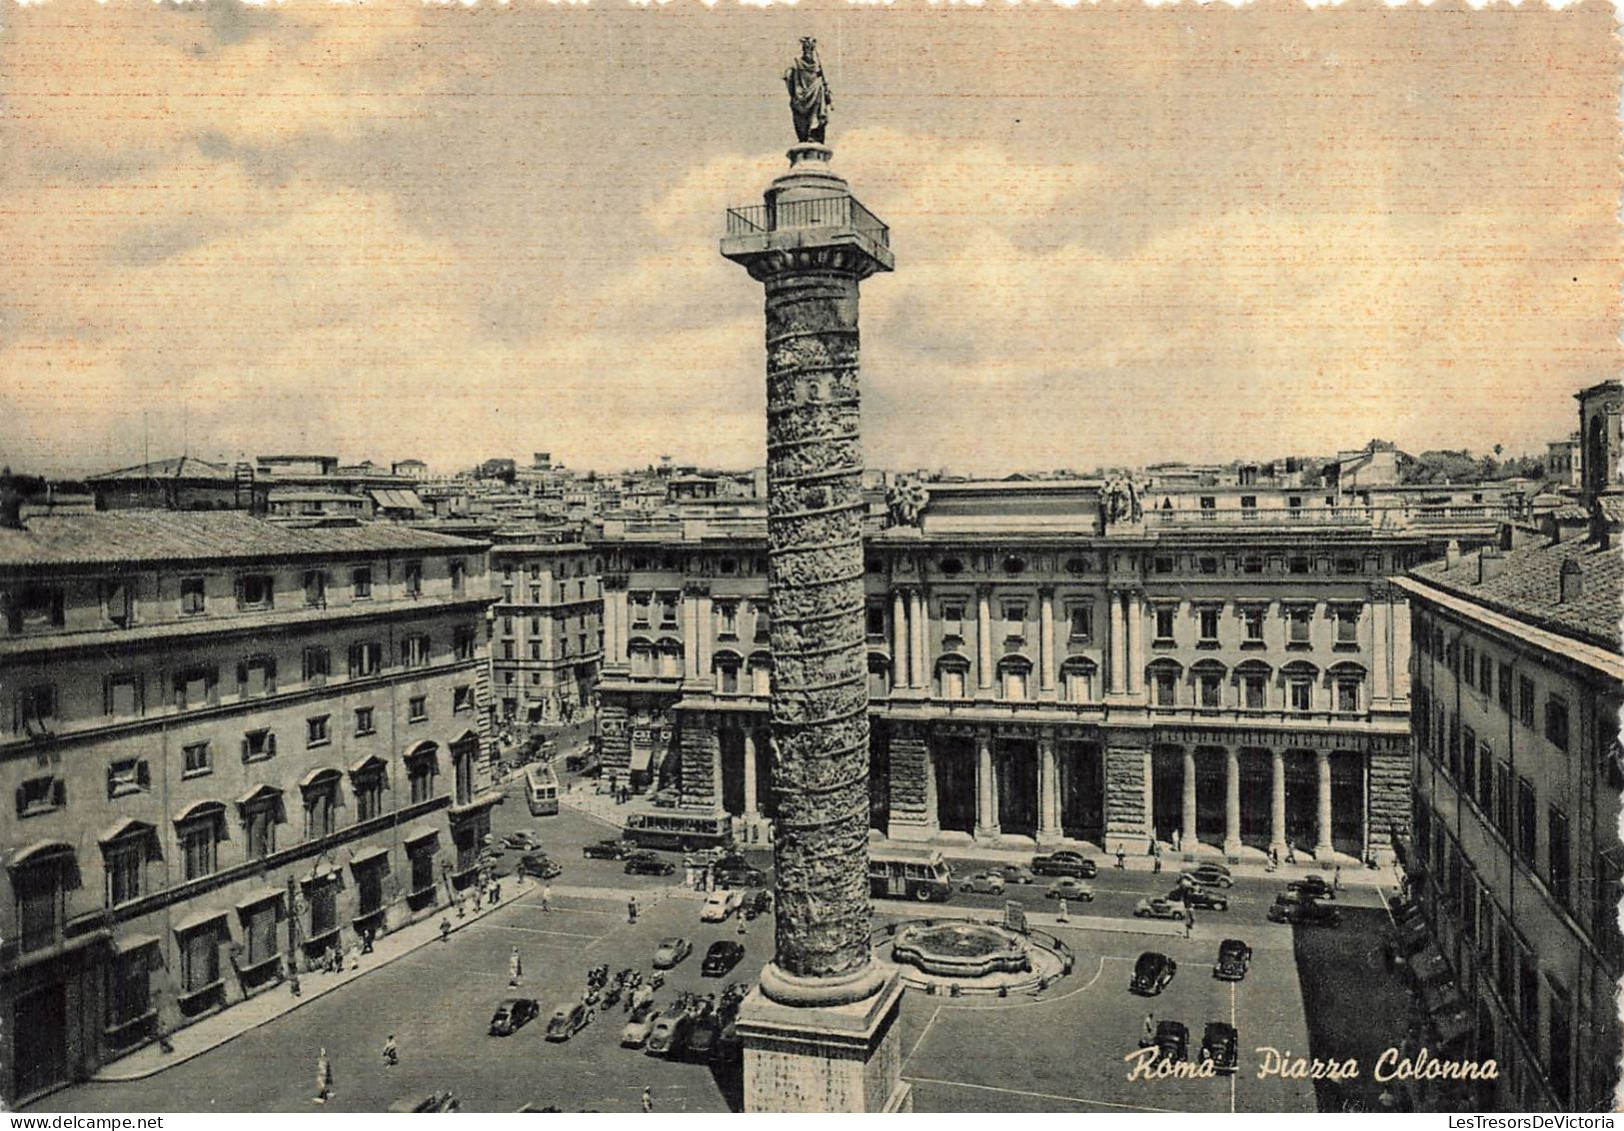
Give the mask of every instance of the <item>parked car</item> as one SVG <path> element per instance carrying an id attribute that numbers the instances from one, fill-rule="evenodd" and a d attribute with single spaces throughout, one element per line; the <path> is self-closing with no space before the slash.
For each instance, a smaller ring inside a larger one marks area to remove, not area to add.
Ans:
<path id="1" fill-rule="evenodd" d="M 634 1009 L 629 1019 L 623 1028 L 620 1042 L 623 1047 L 642 1048 L 648 1040 L 654 1027 L 662 1015 L 650 1002 Z"/>
<path id="2" fill-rule="evenodd" d="M 549 880 L 562 874 L 563 868 L 543 853 L 531 852 L 520 858 L 517 868 L 517 874 L 521 876 L 532 876 L 544 880 Z"/>
<path id="3" fill-rule="evenodd" d="M 1185 907 L 1163 898 L 1148 898 L 1139 900 L 1135 907 L 1133 914 L 1136 918 L 1142 918 L 1168 920 L 1177 920 L 1185 917 Z"/>
<path id="4" fill-rule="evenodd" d="M 1226 981 L 1241 981 L 1247 975 L 1252 954 L 1251 948 L 1241 940 L 1233 939 L 1226 939 L 1221 942 L 1217 959 L 1213 968 L 1214 978 Z"/>
<path id="5" fill-rule="evenodd" d="M 684 1009 L 661 1014 L 655 1023 L 644 1046 L 645 1054 L 675 1058 L 681 1056 L 686 1045 L 687 1037 L 693 1026 L 693 1019 Z"/>
<path id="6" fill-rule="evenodd" d="M 1166 898 L 1170 901 L 1181 901 L 1185 906 L 1193 908 L 1224 911 L 1228 909 L 1229 904 L 1227 896 L 1220 894 L 1216 891 L 1200 886 L 1175 888 Z"/>
<path id="7" fill-rule="evenodd" d="M 711 944 L 702 962 L 701 971 L 703 976 L 718 977 L 726 975 L 744 957 L 745 949 L 742 944 L 731 940 L 720 940 Z"/>
<path id="8" fill-rule="evenodd" d="M 747 894 L 743 904 L 741 912 L 747 920 L 771 913 L 773 899 L 771 891 L 764 888 Z"/>
<path id="9" fill-rule="evenodd" d="M 1031 869 L 1024 865 L 1018 864 L 1005 864 L 1000 871 L 1006 884 L 1032 884 L 1036 882 L 1036 878 Z"/>
<path id="10" fill-rule="evenodd" d="M 1093 879 L 1097 874 L 1097 863 L 1077 852 L 1069 850 L 1061 850 L 1053 853 L 1034 857 L 1030 870 L 1036 875 L 1069 876 L 1086 879 Z"/>
<path id="11" fill-rule="evenodd" d="M 685 938 L 673 936 L 661 939 L 654 952 L 653 965 L 656 969 L 670 969 L 679 964 L 692 953 L 692 944 Z"/>
<path id="12" fill-rule="evenodd" d="M 566 1041 L 586 1027 L 592 1018 L 592 1011 L 581 1002 L 570 1002 L 557 1006 L 548 1022 L 545 1036 L 547 1041 L 558 1042 Z"/>
<path id="13" fill-rule="evenodd" d="M 682 1054 L 689 1059 L 703 1061 L 711 1059 L 715 1055 L 719 1042 L 722 1028 L 720 1018 L 713 1012 L 695 1018 L 688 1031 Z"/>
<path id="14" fill-rule="evenodd" d="M 541 850 L 542 845 L 539 839 L 527 832 L 519 831 L 503 836 L 502 843 L 505 848 L 518 851 L 531 852 Z"/>
<path id="15" fill-rule="evenodd" d="M 1181 879 L 1188 878 L 1191 882 L 1207 886 L 1227 888 L 1233 885 L 1233 878 L 1229 868 L 1222 864 L 1214 862 L 1204 862 L 1181 872 Z"/>
<path id="16" fill-rule="evenodd" d="M 615 839 L 606 839 L 584 846 L 582 850 L 584 858 L 616 860 L 624 859 L 636 851 L 635 845 L 631 842 Z"/>
<path id="17" fill-rule="evenodd" d="M 700 920 L 704 922 L 719 922 L 724 921 L 739 909 L 742 904 L 744 893 L 737 889 L 718 889 L 707 896 L 700 913 Z"/>
<path id="18" fill-rule="evenodd" d="M 994 871 L 983 871 L 966 876 L 959 881 L 959 891 L 986 894 L 1001 894 L 1005 891 L 1006 881 L 1002 874 Z"/>
<path id="19" fill-rule="evenodd" d="M 1236 1072 L 1238 1060 L 1238 1036 L 1235 1027 L 1223 1021 L 1211 1021 L 1206 1024 L 1201 1045 L 1201 1060 L 1206 1061 L 1210 1060 L 1218 1073 L 1229 1074 Z"/>
<path id="20" fill-rule="evenodd" d="M 1324 900 L 1334 900 L 1336 896 L 1334 886 L 1320 874 L 1310 874 L 1288 883 L 1287 890 L 1297 892 L 1310 898 Z"/>
<path id="21" fill-rule="evenodd" d="M 535 999 L 511 998 L 500 1003 L 491 1019 L 488 1032 L 493 1036 L 507 1036 L 539 1016 L 539 1004 Z"/>
<path id="22" fill-rule="evenodd" d="M 678 789 L 671 787 L 656 792 L 652 798 L 653 805 L 658 808 L 675 808 L 680 805 L 681 795 Z"/>
<path id="23" fill-rule="evenodd" d="M 1094 899 L 1095 892 L 1091 885 L 1081 880 L 1070 877 L 1064 877 L 1051 883 L 1045 891 L 1045 898 L 1074 900 L 1089 902 Z"/>
<path id="24" fill-rule="evenodd" d="M 1141 996 L 1154 996 L 1160 994 L 1173 979 L 1177 968 L 1176 962 L 1168 956 L 1157 952 L 1143 952 L 1136 962 L 1130 985 L 1130 991 Z"/>
<path id="25" fill-rule="evenodd" d="M 1158 1022 L 1156 1029 L 1155 1042 L 1159 1059 L 1166 1062 L 1184 1062 L 1188 1057 L 1188 1029 L 1182 1022 L 1167 1020 Z"/>
<path id="26" fill-rule="evenodd" d="M 1303 898 L 1299 892 L 1288 892 L 1277 896 L 1266 915 L 1272 922 L 1335 927 L 1339 925 L 1340 915 L 1337 909 L 1318 902 L 1311 898 Z"/>
<path id="27" fill-rule="evenodd" d="M 761 887 L 766 883 L 765 873 L 759 868 L 752 866 L 741 856 L 734 855 L 720 860 L 712 867 L 712 874 L 718 886 L 732 888 Z"/>
<path id="28" fill-rule="evenodd" d="M 625 874 L 664 876 L 673 874 L 675 869 L 674 865 L 657 857 L 653 853 L 644 851 L 635 853 L 626 858 L 623 870 Z"/>

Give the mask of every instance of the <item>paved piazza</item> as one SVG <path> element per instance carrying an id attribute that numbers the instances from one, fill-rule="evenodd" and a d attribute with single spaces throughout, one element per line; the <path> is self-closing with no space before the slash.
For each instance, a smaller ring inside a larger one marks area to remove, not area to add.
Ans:
<path id="1" fill-rule="evenodd" d="M 718 992 L 730 980 L 751 978 L 770 955 L 770 925 L 758 919 L 741 939 L 734 923 L 700 924 L 698 900 L 672 891 L 667 880 L 623 876 L 617 863 L 582 860 L 578 846 L 612 831 L 597 819 L 569 809 L 556 818 L 533 819 L 514 795 L 494 812 L 494 833 L 534 829 L 564 866 L 550 912 L 542 910 L 537 889 L 442 943 L 432 943 L 210 1052 L 140 1081 L 80 1084 L 34 1104 L 35 1111 L 311 1110 L 316 1051 L 325 1045 L 332 1058 L 337 1092 L 324 1110 L 378 1111 L 449 1088 L 467 1111 L 514 1111 L 524 1107 L 612 1112 L 639 1110 L 642 1088 L 651 1087 L 656 1110 L 725 1112 L 738 1103 L 738 1083 L 699 1065 L 669 1062 L 618 1046 L 624 1015 L 617 1006 L 566 1044 L 547 1044 L 540 1021 L 503 1040 L 485 1035 L 495 1003 L 508 996 L 507 954 L 517 944 L 525 966 L 524 995 L 537 997 L 544 1012 L 579 993 L 590 965 L 648 968 L 658 938 L 682 933 L 695 951 L 669 978 L 658 1001 L 684 989 Z M 1077 951 L 1076 971 L 1040 997 L 951 999 L 909 990 L 900 1019 L 904 1066 L 919 1111 L 1314 1110 L 1313 1089 L 1306 1081 L 1256 1080 L 1252 1047 L 1265 1043 L 1306 1055 L 1309 1043 L 1290 930 L 1263 919 L 1276 879 L 1242 879 L 1232 891 L 1232 911 L 1199 913 L 1194 939 L 1184 940 L 1181 925 L 1132 920 L 1133 901 L 1171 886 L 1171 876 L 1115 870 L 1104 859 L 1094 903 L 1071 907 L 1071 923 L 1051 928 Z M 1136 1048 L 1146 1011 L 1186 1023 L 1195 1045 L 1207 1020 L 1233 1020 L 1239 1030 L 1243 1072 L 1210 1080 L 1129 1081 L 1123 1055 Z M 914 919 L 930 914 L 997 916 L 1005 897 L 958 895 L 948 906 L 876 901 L 876 921 Z M 1163 950 L 1179 963 L 1179 973 L 1159 999 L 1142 999 L 1126 990 L 1133 962 L 1146 949 Z M 1211 978 L 1217 941 L 1228 934 L 1244 938 L 1255 949 L 1251 973 L 1236 987 Z M 737 938 L 748 950 L 732 978 L 701 979 L 698 961 L 710 942 Z M 1007 893 L 1034 912 L 1053 913 L 1042 882 Z M 1378 905 L 1380 893 L 1361 875 L 1344 895 L 1344 904 Z M 380 1053 L 390 1031 L 398 1038 L 402 1063 L 386 1069 Z M 639 892 L 640 921 L 628 925 L 624 896 Z M 1375 916 L 1363 916 L 1374 948 Z"/>

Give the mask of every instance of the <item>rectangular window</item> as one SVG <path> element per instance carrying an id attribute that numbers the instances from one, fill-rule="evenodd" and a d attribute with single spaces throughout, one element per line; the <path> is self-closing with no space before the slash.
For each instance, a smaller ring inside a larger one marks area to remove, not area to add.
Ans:
<path id="1" fill-rule="evenodd" d="M 1523 951 L 1519 956 L 1518 1001 L 1519 1019 L 1524 1030 L 1537 1046 L 1540 1025 L 1539 990 L 1539 979 L 1536 965 L 1531 955 Z"/>
<path id="2" fill-rule="evenodd" d="M 25 953 L 52 945 L 60 938 L 65 910 L 65 894 L 62 870 L 59 862 L 51 861 L 38 866 L 21 868 L 13 873 L 13 886 L 16 899 L 20 950 Z"/>
<path id="3" fill-rule="evenodd" d="M 356 776 L 354 783 L 357 821 L 366 821 L 380 816 L 383 811 L 383 796 L 384 780 L 381 771 L 374 770 Z"/>
<path id="4" fill-rule="evenodd" d="M 1259 606 L 1242 607 L 1241 614 L 1244 630 L 1244 640 L 1249 643 L 1261 643 L 1264 639 L 1264 625 L 1265 609 Z"/>
<path id="5" fill-rule="evenodd" d="M 332 836 L 336 831 L 336 788 L 328 783 L 308 790 L 304 801 L 306 829 L 305 838 L 309 840 Z"/>
<path id="6" fill-rule="evenodd" d="M 404 564 L 403 571 L 403 586 L 406 596 L 411 597 L 421 596 L 422 590 L 422 577 L 423 567 L 421 561 L 409 561 Z"/>
<path id="7" fill-rule="evenodd" d="M 453 594 L 459 595 L 463 593 L 465 589 L 466 564 L 461 560 L 452 560 L 449 564 L 450 587 Z"/>
<path id="8" fill-rule="evenodd" d="M 662 628 L 677 628 L 677 600 L 675 596 L 663 593 L 660 598 L 661 613 L 660 622 Z"/>
<path id="9" fill-rule="evenodd" d="M 966 672 L 964 668 L 956 666 L 945 666 L 942 670 L 942 691 L 944 699 L 962 699 L 966 697 Z"/>
<path id="10" fill-rule="evenodd" d="M 122 673 L 108 678 L 106 689 L 106 714 L 115 719 L 128 719 L 140 717 L 144 712 L 144 682 L 141 676 L 135 673 Z"/>
<path id="11" fill-rule="evenodd" d="M 882 604 L 872 603 L 865 606 L 865 633 L 870 637 L 883 637 L 885 632 L 885 611 Z M 717 609 L 720 613 L 720 605 Z"/>
<path id="12" fill-rule="evenodd" d="M 1261 574 L 1264 570 L 1264 561 L 1262 557 L 1258 555 L 1247 555 L 1242 562 L 1242 569 L 1245 574 Z"/>
<path id="13" fill-rule="evenodd" d="M 1509 714 L 1512 706 L 1512 673 L 1511 664 L 1501 663 L 1498 667 L 1498 674 L 1497 697 L 1500 707 Z"/>
<path id="14" fill-rule="evenodd" d="M 326 601 L 326 573 L 321 570 L 310 570 L 305 572 L 303 584 L 305 601 L 306 606 L 317 607 L 324 606 Z"/>
<path id="15" fill-rule="evenodd" d="M 352 591 L 353 599 L 360 600 L 370 599 L 372 595 L 372 588 L 373 576 L 371 567 L 361 567 L 353 570 L 351 575 Z"/>
<path id="16" fill-rule="evenodd" d="M 331 672 L 331 659 L 329 650 L 324 647 L 308 647 L 303 650 L 302 659 L 302 672 L 304 682 L 314 686 L 324 685 Z"/>
<path id="17" fill-rule="evenodd" d="M 1266 708 L 1266 677 L 1260 674 L 1250 674 L 1244 677 L 1244 705 L 1247 710 L 1262 710 Z"/>
<path id="18" fill-rule="evenodd" d="M 59 587 L 27 585 L 9 595 L 7 606 L 8 630 L 13 633 L 38 632 L 63 627 L 65 623 L 64 594 Z"/>
<path id="19" fill-rule="evenodd" d="M 540 636 L 542 631 L 540 617 L 531 617 L 529 623 L 529 634 L 532 636 Z"/>
<path id="20" fill-rule="evenodd" d="M 471 712 L 474 708 L 474 701 L 473 690 L 471 686 L 466 685 L 453 688 L 453 703 L 452 707 L 453 713 Z"/>
<path id="21" fill-rule="evenodd" d="M 247 858 L 253 860 L 264 859 L 276 853 L 275 836 L 275 805 L 259 801 L 244 810 L 244 823 Z"/>
<path id="22" fill-rule="evenodd" d="M 1200 638 L 1202 642 L 1216 643 L 1218 639 L 1220 612 L 1217 608 L 1201 608 L 1199 612 L 1199 620 Z"/>
<path id="23" fill-rule="evenodd" d="M 373 707 L 369 706 L 355 708 L 355 735 L 360 736 L 375 734 L 375 712 Z"/>
<path id="24" fill-rule="evenodd" d="M 1342 712 L 1356 712 L 1360 710 L 1360 692 L 1361 682 L 1357 679 L 1340 679 L 1337 683 L 1337 711 Z"/>
<path id="25" fill-rule="evenodd" d="M 1164 707 L 1177 706 L 1177 676 L 1169 671 L 1158 671 L 1156 675 L 1156 705 Z"/>
<path id="26" fill-rule="evenodd" d="M 274 588 L 272 575 L 255 574 L 242 576 L 238 581 L 238 608 L 243 609 L 268 609 L 273 606 Z"/>
<path id="27" fill-rule="evenodd" d="M 1307 712 L 1312 710 L 1312 681 L 1307 678 L 1295 678 L 1290 681 L 1289 688 L 1291 710 L 1299 712 Z"/>
<path id="28" fill-rule="evenodd" d="M 1155 626 L 1154 633 L 1156 641 L 1172 641 L 1174 637 L 1174 622 L 1176 610 L 1170 606 L 1159 606 L 1154 609 L 1154 620 Z"/>
<path id="29" fill-rule="evenodd" d="M 1074 603 L 1069 606 L 1069 619 L 1070 625 L 1069 636 L 1072 641 L 1086 642 L 1092 638 L 1092 605 L 1087 603 Z"/>
<path id="30" fill-rule="evenodd" d="M 1560 750 L 1567 750 L 1569 742 L 1569 717 L 1567 704 L 1564 699 L 1551 694 L 1546 700 L 1545 717 L 1545 738 Z"/>
<path id="31" fill-rule="evenodd" d="M 454 634 L 454 643 L 453 648 L 454 658 L 460 661 L 475 659 L 476 637 L 473 630 L 466 628 L 458 628 Z"/>
<path id="32" fill-rule="evenodd" d="M 1535 725 L 1535 688 L 1533 682 L 1527 677 L 1520 677 L 1518 679 L 1518 712 L 1519 720 L 1524 726 L 1532 729 Z"/>
<path id="33" fill-rule="evenodd" d="M 183 776 L 203 775 L 212 772 L 212 757 L 210 744 L 205 741 L 189 744 L 183 747 Z"/>
<path id="34" fill-rule="evenodd" d="M 1028 612 L 1025 601 L 1006 601 L 1003 605 L 1003 610 L 1005 625 L 1006 636 L 1023 636 Z"/>
<path id="35" fill-rule="evenodd" d="M 216 921 L 189 933 L 181 941 L 180 954 L 182 987 L 185 993 L 197 993 L 214 985 L 220 981 L 218 921 Z"/>
<path id="36" fill-rule="evenodd" d="M 56 688 L 51 684 L 35 684 L 21 688 L 17 695 L 17 732 L 25 734 L 47 734 L 57 721 L 58 707 Z"/>
<path id="37" fill-rule="evenodd" d="M 238 665 L 239 694 L 244 697 L 257 697 L 275 692 L 275 660 L 267 656 L 257 656 L 245 660 Z"/>
<path id="38" fill-rule="evenodd" d="M 1197 565 L 1199 573 L 1207 575 L 1216 575 L 1219 571 L 1219 562 L 1216 557 L 1208 556 L 1203 556 L 1198 559 Z"/>
<path id="39" fill-rule="evenodd" d="M 1221 688 L 1221 677 L 1215 674 L 1205 674 L 1200 677 L 1200 706 L 1207 709 L 1216 709 L 1222 707 Z"/>
<path id="40" fill-rule="evenodd" d="M 1535 787 L 1530 779 L 1524 777 L 1518 779 L 1517 810 L 1517 852 L 1531 867 L 1535 861 L 1537 830 L 1537 816 Z"/>
<path id="41" fill-rule="evenodd" d="M 435 764 L 434 758 L 421 756 L 408 762 L 408 779 L 412 804 L 429 800 L 434 794 Z"/>
<path id="42" fill-rule="evenodd" d="M 1487 743 L 1480 743 L 1478 766 L 1478 800 L 1485 813 L 1493 814 L 1493 775 L 1494 771 L 1493 752 Z"/>
<path id="43" fill-rule="evenodd" d="M 1474 687 L 1477 674 L 1476 651 L 1472 645 L 1464 644 L 1462 648 L 1462 683 L 1468 687 Z"/>
<path id="44" fill-rule="evenodd" d="M 191 822 L 181 829 L 179 835 L 183 859 L 183 875 L 186 880 L 197 879 L 214 873 L 216 869 L 216 822 L 211 818 L 206 820 Z"/>
<path id="45" fill-rule="evenodd" d="M 242 758 L 244 762 L 260 761 L 274 756 L 276 751 L 275 733 L 267 729 L 256 729 L 245 733 L 242 742 Z"/>
<path id="46" fill-rule="evenodd" d="M 1512 779 L 1509 764 L 1502 762 L 1496 768 L 1495 797 L 1495 823 L 1500 832 L 1509 838 L 1512 830 Z"/>
<path id="47" fill-rule="evenodd" d="M 1067 702 L 1084 703 L 1093 701 L 1093 679 L 1092 672 L 1083 667 L 1072 667 L 1064 671 L 1064 682 Z"/>
<path id="48" fill-rule="evenodd" d="M 430 652 L 430 637 L 420 634 L 406 636 L 401 642 L 400 649 L 402 666 L 412 668 L 424 666 L 429 662 Z"/>
<path id="49" fill-rule="evenodd" d="M 629 600 L 632 628 L 648 628 L 650 624 L 650 596 L 646 593 L 630 594 Z"/>
<path id="50" fill-rule="evenodd" d="M 118 627 L 128 627 L 134 620 L 134 606 L 133 593 L 129 584 L 121 580 L 110 580 L 102 584 L 102 602 L 104 618 L 111 624 Z"/>
<path id="51" fill-rule="evenodd" d="M 350 674 L 352 678 L 367 677 L 377 675 L 382 669 L 382 645 L 376 642 L 359 642 L 351 646 L 349 654 Z"/>
<path id="52" fill-rule="evenodd" d="M 123 758 L 112 761 L 109 765 L 107 777 L 107 797 L 112 799 L 149 791 L 151 787 L 150 770 L 146 759 Z"/>
<path id="53" fill-rule="evenodd" d="M 531 660 L 538 661 L 542 659 L 542 646 L 540 641 L 531 641 L 529 648 L 529 655 Z"/>
<path id="54" fill-rule="evenodd" d="M 541 587 L 536 585 L 529 586 L 530 604 L 535 605 L 541 604 Z"/>
<path id="55" fill-rule="evenodd" d="M 1336 642 L 1344 645 L 1357 643 L 1360 618 L 1360 610 L 1352 607 L 1343 607 L 1336 610 L 1337 631 Z"/>
<path id="56" fill-rule="evenodd" d="M 1547 873 L 1552 893 L 1561 904 L 1570 905 L 1571 889 L 1571 845 L 1567 818 L 1561 809 L 1553 805 L 1548 809 L 1548 846 Z"/>
<path id="57" fill-rule="evenodd" d="M 428 720 L 427 700 L 425 696 L 417 696 L 409 698 L 409 706 L 408 717 L 410 722 L 419 722 Z"/>
<path id="58" fill-rule="evenodd" d="M 183 710 L 216 705 L 218 701 L 217 670 L 212 668 L 194 667 L 176 673 L 173 686 L 176 706 Z"/>
<path id="59" fill-rule="evenodd" d="M 245 914 L 244 935 L 246 942 L 247 962 L 250 967 L 269 962 L 280 954 L 277 927 L 280 906 L 276 900 L 268 900 L 256 906 Z"/>
<path id="60" fill-rule="evenodd" d="M 730 638 L 735 637 L 737 633 L 737 606 L 732 603 L 721 603 L 716 606 L 718 621 L 718 631 L 720 636 Z M 881 626 L 879 634 L 883 634 L 884 612 L 883 607 L 872 607 L 870 611 L 871 617 L 876 611 L 879 615 L 878 622 Z"/>
<path id="61" fill-rule="evenodd" d="M 1175 564 L 1175 560 L 1173 557 L 1164 555 L 1155 557 L 1153 563 L 1153 569 L 1156 574 L 1170 574 L 1174 572 Z"/>
<path id="62" fill-rule="evenodd" d="M 1312 609 L 1305 607 L 1294 607 L 1287 610 L 1288 624 L 1288 643 L 1300 645 L 1309 643 L 1311 639 L 1311 627 Z"/>
<path id="63" fill-rule="evenodd" d="M 507 661 L 513 661 L 516 657 L 515 644 L 512 640 L 502 641 L 502 658 Z"/>
<path id="64" fill-rule="evenodd" d="M 331 740 L 329 725 L 330 716 L 324 715 L 307 718 L 307 747 L 314 747 L 328 744 Z"/>
<path id="65" fill-rule="evenodd" d="M 188 616 L 203 614 L 206 608 L 205 581 L 204 577 L 189 577 L 181 579 L 180 586 L 181 613 Z"/>
<path id="66" fill-rule="evenodd" d="M 139 898 L 144 890 L 142 884 L 146 846 L 143 838 L 126 837 L 105 846 L 104 857 L 107 876 L 107 906 L 115 907 Z"/>

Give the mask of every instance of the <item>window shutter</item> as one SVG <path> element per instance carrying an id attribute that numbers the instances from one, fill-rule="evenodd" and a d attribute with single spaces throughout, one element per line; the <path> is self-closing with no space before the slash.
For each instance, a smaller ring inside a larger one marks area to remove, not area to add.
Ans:
<path id="1" fill-rule="evenodd" d="M 137 764 L 137 784 L 144 790 L 149 790 L 151 787 L 151 779 L 149 761 L 142 759 Z"/>
<path id="2" fill-rule="evenodd" d="M 240 686 L 246 685 L 248 681 L 248 666 L 246 662 L 240 662 L 237 666 L 237 681 Z"/>
<path id="3" fill-rule="evenodd" d="M 245 605 L 246 597 L 246 591 L 244 579 L 241 577 L 234 578 L 234 589 L 237 606 L 241 608 Z"/>
<path id="4" fill-rule="evenodd" d="M 54 589 L 52 593 L 52 609 L 51 614 L 53 626 L 60 627 L 65 624 L 64 607 L 64 592 L 60 589 Z"/>
<path id="5" fill-rule="evenodd" d="M 273 732 L 266 735 L 266 751 L 268 756 L 274 756 L 276 752 L 276 734 Z"/>
<path id="6" fill-rule="evenodd" d="M 241 756 L 244 763 L 248 762 L 250 758 L 250 743 L 246 735 L 241 741 Z"/>
<path id="7" fill-rule="evenodd" d="M 268 657 L 265 662 L 265 673 L 266 689 L 268 693 L 274 693 L 276 689 L 276 664 L 274 658 Z"/>
<path id="8" fill-rule="evenodd" d="M 26 792 L 24 786 L 18 785 L 15 791 L 15 799 L 16 811 L 19 818 L 23 815 L 26 810 L 27 806 Z"/>
<path id="9" fill-rule="evenodd" d="M 107 795 L 110 800 L 114 797 L 116 790 L 116 773 L 113 766 L 109 766 L 106 775 L 106 783 Z"/>
<path id="10" fill-rule="evenodd" d="M 65 779 L 57 778 L 52 780 L 52 788 L 51 792 L 52 800 L 52 804 L 56 807 L 60 808 L 65 806 L 66 802 Z"/>
<path id="11" fill-rule="evenodd" d="M 104 680 L 104 699 L 103 714 L 109 716 L 113 713 L 112 690 L 112 678 L 107 676 Z"/>

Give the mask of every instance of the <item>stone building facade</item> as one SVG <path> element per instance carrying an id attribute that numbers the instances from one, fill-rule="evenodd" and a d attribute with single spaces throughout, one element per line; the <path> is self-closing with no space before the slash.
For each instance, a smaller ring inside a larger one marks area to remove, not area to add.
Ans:
<path id="1" fill-rule="evenodd" d="M 494 545 L 490 553 L 492 578 L 497 600 L 492 609 L 490 652 L 494 701 L 499 720 L 524 723 L 565 723 L 587 711 L 600 674 L 603 642 L 602 622 L 601 554 L 580 543 L 513 542 Z"/>
<path id="2" fill-rule="evenodd" d="M 0 654 L 6 702 L 0 721 L 0 776 L 10 804 L 0 825 L 0 1060 L 7 1103 L 43 1093 L 181 1025 L 276 986 L 293 967 L 430 914 L 475 877 L 491 805 L 485 608 L 490 601 L 485 544 L 383 524 L 313 529 L 276 526 L 243 514 L 125 511 L 39 519 L 0 529 Z"/>
<path id="3" fill-rule="evenodd" d="M 1080 846 L 1146 852 L 1153 838 L 1168 848 L 1239 856 L 1294 852 L 1328 860 L 1385 857 L 1408 821 L 1408 606 L 1386 579 L 1422 558 L 1430 538 L 1368 508 L 1336 506 L 1310 513 L 1282 505 L 1212 513 L 1193 506 L 1145 515 L 1124 505 L 1112 485 L 1076 481 L 933 485 L 916 523 L 869 530 L 866 545 L 866 628 L 870 699 L 872 825 L 889 837 L 945 845 Z M 606 674 L 601 688 L 605 767 L 653 788 L 677 788 L 686 804 L 734 813 L 745 836 L 762 836 L 772 796 L 765 710 L 771 677 L 764 544 L 759 524 L 651 524 L 605 538 Z"/>

